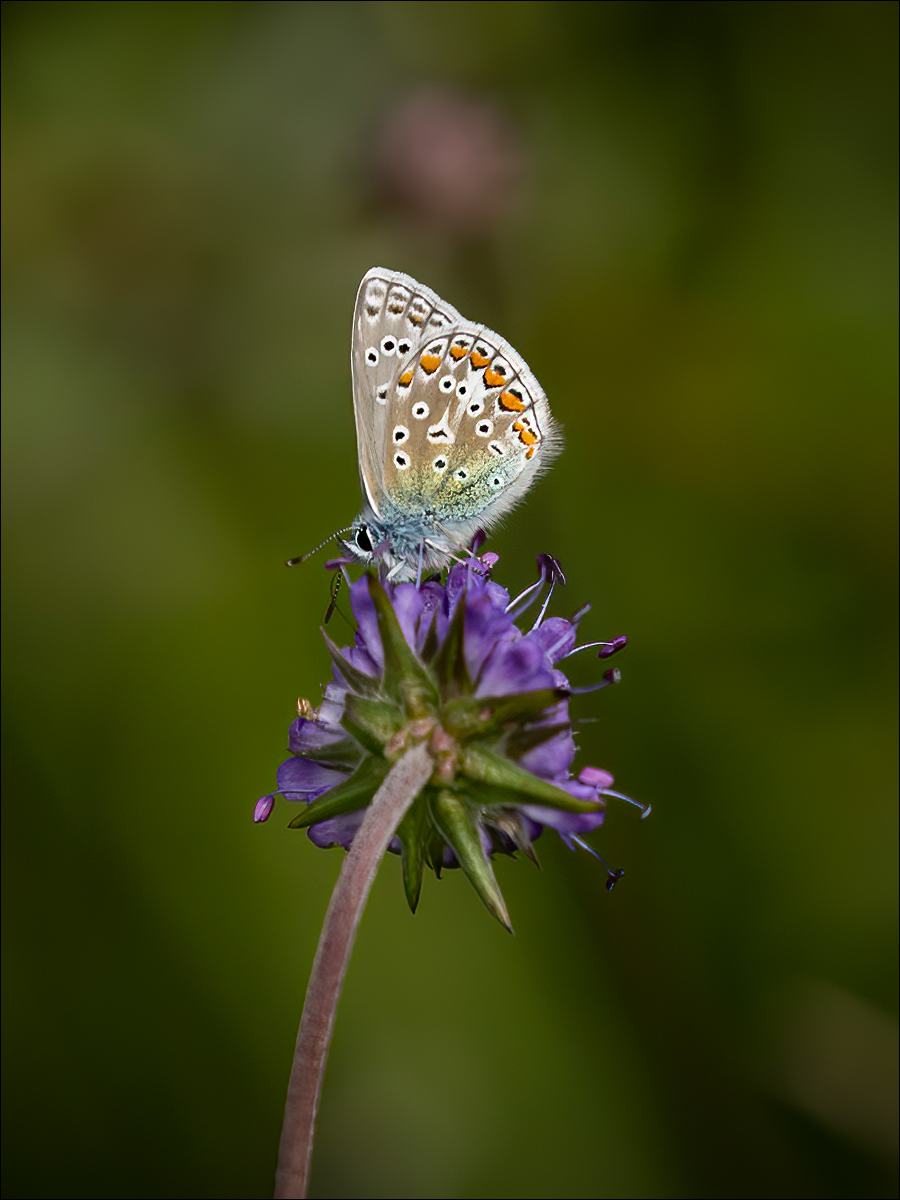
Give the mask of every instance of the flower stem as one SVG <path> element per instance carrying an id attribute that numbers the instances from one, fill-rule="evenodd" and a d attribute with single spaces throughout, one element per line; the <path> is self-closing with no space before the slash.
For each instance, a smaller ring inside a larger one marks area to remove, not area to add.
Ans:
<path id="1" fill-rule="evenodd" d="M 421 791 L 430 776 L 434 765 L 425 743 L 413 746 L 394 764 L 372 801 L 342 866 L 325 919 L 309 981 L 290 1078 L 276 1176 L 275 1200 L 292 1200 L 306 1197 L 317 1108 L 339 995 L 360 918 L 381 859 L 404 814 Z"/>

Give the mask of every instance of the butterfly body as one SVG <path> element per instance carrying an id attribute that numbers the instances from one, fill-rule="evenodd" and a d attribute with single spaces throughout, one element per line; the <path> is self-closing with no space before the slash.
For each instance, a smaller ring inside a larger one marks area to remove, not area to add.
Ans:
<path id="1" fill-rule="evenodd" d="M 362 279 L 355 308 L 352 347 L 353 388 L 363 507 L 342 548 L 351 557 L 366 564 L 375 562 L 390 581 L 413 579 L 423 570 L 439 569 L 465 552 L 478 530 L 489 530 L 510 511 L 559 451 L 561 440 L 544 393 L 524 361 L 497 333 L 468 321 L 430 290 L 403 273 L 374 268 Z"/>

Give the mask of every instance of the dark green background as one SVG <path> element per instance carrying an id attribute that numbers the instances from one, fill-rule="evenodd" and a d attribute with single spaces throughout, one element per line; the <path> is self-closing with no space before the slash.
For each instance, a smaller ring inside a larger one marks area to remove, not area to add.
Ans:
<path id="1" fill-rule="evenodd" d="M 497 864 L 518 937 L 498 928 L 458 873 L 427 885 L 417 917 L 407 911 L 393 857 L 377 882 L 347 981 L 324 1096 L 312 1194 L 333 1197 L 891 1196 L 896 1158 L 894 612 L 896 6 L 892 3 L 114 3 L 4 4 L 6 817 L 6 1195 L 13 1197 L 262 1197 L 270 1194 L 287 1072 L 313 948 L 340 857 L 287 830 L 284 807 L 266 827 L 250 825 L 252 802 L 271 786 L 297 695 L 316 699 L 329 668 L 317 631 L 328 594 L 320 561 L 289 573 L 280 564 L 354 518 L 359 503 L 347 357 L 356 283 L 375 263 L 409 272 L 508 337 L 532 365 L 568 435 L 567 453 L 495 540 L 501 581 L 523 587 L 541 551 L 559 556 L 570 580 L 557 612 L 591 601 L 590 635 L 630 634 L 620 687 L 580 701 L 582 755 L 655 810 L 646 823 L 618 807 L 594 843 L 629 875 L 610 897 L 597 863 L 542 839 L 542 874 L 523 861 Z M 416 225 L 373 194 L 369 146 L 390 105 L 429 82 L 470 87 L 505 110 L 522 144 L 522 188 L 497 228 L 465 243 Z"/>

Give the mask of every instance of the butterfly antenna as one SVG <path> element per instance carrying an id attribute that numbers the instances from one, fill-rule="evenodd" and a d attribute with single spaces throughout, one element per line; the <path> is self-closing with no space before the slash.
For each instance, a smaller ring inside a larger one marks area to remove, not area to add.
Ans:
<path id="1" fill-rule="evenodd" d="M 296 566 L 310 558 L 335 538 L 343 534 L 350 533 L 354 527 L 349 527 L 336 531 L 321 542 L 318 546 L 298 557 L 287 560 L 285 565 L 288 567 Z"/>

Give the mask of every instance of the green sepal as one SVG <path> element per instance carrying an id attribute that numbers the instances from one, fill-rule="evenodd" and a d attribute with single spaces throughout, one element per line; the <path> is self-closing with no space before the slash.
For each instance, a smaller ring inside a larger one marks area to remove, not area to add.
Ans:
<path id="1" fill-rule="evenodd" d="M 407 715 L 414 719 L 433 715 L 439 702 L 439 696 L 434 680 L 416 654 L 406 641 L 387 593 L 373 574 L 367 575 L 369 591 L 374 604 L 383 647 L 384 659 L 383 688 L 388 695 L 398 698 L 403 704 Z"/>
<path id="2" fill-rule="evenodd" d="M 360 743 L 352 737 L 344 738 L 327 745 L 306 749 L 299 752 L 291 752 L 298 756 L 327 765 L 343 769 L 352 770 L 360 760 Z"/>
<path id="3" fill-rule="evenodd" d="M 367 755 L 359 764 L 355 772 L 342 783 L 337 785 L 309 804 L 307 808 L 289 822 L 289 828 L 305 828 L 321 822 L 367 806 L 380 786 L 390 766 L 383 758 Z"/>
<path id="4" fill-rule="evenodd" d="M 462 748 L 458 762 L 458 773 L 477 784 L 482 784 L 506 794 L 508 798 L 499 802 L 507 804 L 531 803 L 575 813 L 598 813 L 604 806 L 595 802 L 579 800 L 492 750 L 471 745 Z M 467 791 L 466 779 L 457 779 L 457 790 Z"/>
<path id="5" fill-rule="evenodd" d="M 506 725 L 511 722 L 520 723 L 533 719 L 560 702 L 561 694 L 554 688 L 543 688 L 508 695 L 477 697 L 461 697 L 450 702 L 442 709 L 442 722 L 451 734 L 458 739 L 473 737 L 496 738 Z"/>
<path id="6" fill-rule="evenodd" d="M 334 667 L 343 677 L 352 691 L 360 695 L 370 697 L 378 697 L 382 691 L 381 681 L 361 671 L 350 663 L 344 656 L 322 627 L 321 632 Z"/>
<path id="7" fill-rule="evenodd" d="M 432 809 L 432 802 L 436 797 L 437 793 L 431 789 L 427 789 L 424 795 L 427 818 L 425 822 L 423 841 L 425 860 L 427 864 L 434 872 L 437 879 L 441 879 L 441 874 L 444 868 L 444 860 L 445 839 L 433 822 L 431 815 Z"/>
<path id="8" fill-rule="evenodd" d="M 439 681 L 443 695 L 457 697 L 471 694 L 472 684 L 466 664 L 464 650 L 464 629 L 466 602 L 466 597 L 464 593 L 459 597 L 445 637 L 431 666 Z"/>
<path id="9" fill-rule="evenodd" d="M 502 895 L 482 846 L 476 821 L 469 806 L 451 792 L 444 789 L 435 795 L 431 802 L 432 817 L 439 830 L 453 850 L 463 871 L 490 912 L 510 933 L 514 933 Z"/>
<path id="10" fill-rule="evenodd" d="M 524 754 L 550 740 L 560 734 L 572 730 L 569 721 L 552 724 L 527 726 L 514 728 L 507 736 L 504 746 L 505 752 L 510 759 L 519 760 Z"/>
<path id="11" fill-rule="evenodd" d="M 345 696 L 344 710 L 341 720 L 342 726 L 370 753 L 383 755 L 385 745 L 401 726 L 403 717 L 396 704 L 390 701 L 359 696 L 350 693 Z"/>
<path id="12" fill-rule="evenodd" d="M 415 914 L 420 896 L 425 862 L 424 857 L 424 833 L 427 820 L 425 805 L 415 801 L 403 818 L 397 830 L 402 850 L 402 870 L 404 889 L 410 910 Z"/>

